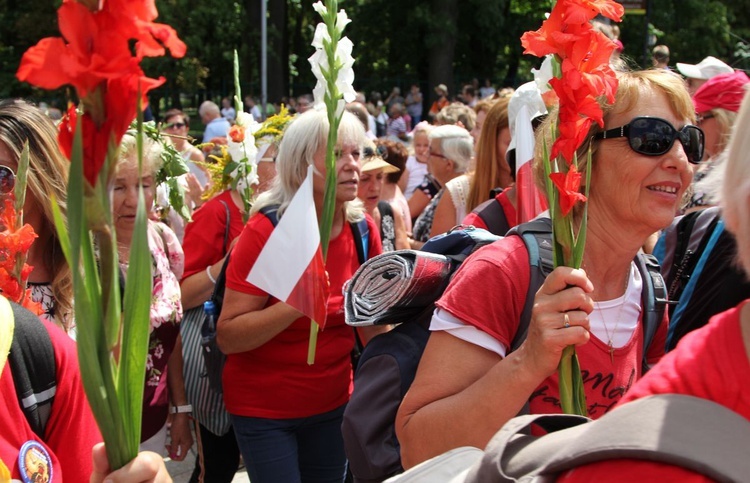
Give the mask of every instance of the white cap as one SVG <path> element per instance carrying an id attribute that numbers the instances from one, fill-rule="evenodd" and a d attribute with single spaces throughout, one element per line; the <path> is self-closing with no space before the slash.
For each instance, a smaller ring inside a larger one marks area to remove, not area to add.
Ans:
<path id="1" fill-rule="evenodd" d="M 686 77 L 690 78 L 706 80 L 710 79 L 718 75 L 735 72 L 733 68 L 720 60 L 712 56 L 708 56 L 696 65 L 681 63 L 676 64 L 677 70 Z"/>

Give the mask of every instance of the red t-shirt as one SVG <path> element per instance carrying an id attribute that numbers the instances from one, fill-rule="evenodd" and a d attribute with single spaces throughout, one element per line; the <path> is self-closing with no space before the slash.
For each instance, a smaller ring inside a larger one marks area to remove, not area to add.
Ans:
<path id="1" fill-rule="evenodd" d="M 57 379 L 57 390 L 46 429 L 46 437 L 43 444 L 51 459 L 54 482 L 66 481 L 77 482 L 89 481 L 92 470 L 92 447 L 102 439 L 82 387 L 75 343 L 57 327 L 45 321 L 55 352 Z M 0 458 L 10 471 L 13 479 L 21 481 L 18 459 L 21 446 L 29 440 L 40 441 L 30 427 L 19 405 L 9 365 L 7 363 L 0 377 Z"/>
<path id="2" fill-rule="evenodd" d="M 207 202 L 192 214 L 193 221 L 186 225 L 184 240 L 182 245 L 185 255 L 185 265 L 183 280 L 191 275 L 205 270 L 207 266 L 218 262 L 225 254 L 231 243 L 241 232 L 244 225 L 241 212 L 231 197 L 231 191 L 227 190 Z M 223 246 L 224 242 L 226 222 L 226 210 L 221 201 L 228 205 L 230 217 L 230 226 L 227 247 Z"/>
<path id="3" fill-rule="evenodd" d="M 351 227 L 347 222 L 338 236 L 330 241 L 326 266 L 330 282 L 330 296 L 328 302 L 328 314 L 325 329 L 318 334 L 315 364 L 307 365 L 307 353 L 310 330 L 310 318 L 302 317 L 265 344 L 248 352 L 228 355 L 223 374 L 224 400 L 229 412 L 239 416 L 281 419 L 306 417 L 331 411 L 347 402 L 350 394 L 351 370 L 350 354 L 354 344 L 354 330 L 344 323 L 342 284 L 353 276 L 359 265 Z M 250 219 L 233 252 L 227 271 L 227 288 L 255 296 L 266 296 L 266 293 L 245 280 L 273 229 L 271 221 L 264 214 L 256 214 Z M 378 229 L 368 214 L 369 240 L 369 258 L 381 253 L 381 243 Z M 279 302 L 271 296 L 268 306 Z"/>
<path id="4" fill-rule="evenodd" d="M 500 204 L 507 221 L 509 227 L 513 227 L 517 225 L 517 213 L 516 209 L 508 198 L 506 191 L 503 191 L 495 196 L 495 201 Z M 467 225 L 472 225 L 478 228 L 487 229 L 487 225 L 481 217 L 477 213 L 471 212 L 463 219 L 462 224 Z"/>
<path id="5" fill-rule="evenodd" d="M 511 346 L 520 321 L 530 281 L 529 256 L 521 237 L 509 236 L 479 250 L 462 264 L 445 292 L 436 305 L 467 324 L 472 325 L 495 338 L 507 347 Z M 582 372 L 590 418 L 598 418 L 612 408 L 641 376 L 642 344 L 642 328 L 640 322 L 631 339 L 623 346 L 614 350 L 615 364 L 611 362 L 607 344 L 599 340 L 592 334 L 589 343 L 578 347 L 577 351 Z M 530 410 L 532 414 L 547 413 L 561 413 L 557 377 L 556 373 L 543 381 L 530 397 Z M 660 325 L 649 352 L 649 362 L 655 363 L 663 354 L 667 325 L 666 320 Z"/>
<path id="6" fill-rule="evenodd" d="M 674 350 L 666 355 L 649 373 L 634 386 L 620 404 L 652 395 L 669 393 L 690 395 L 710 400 L 723 405 L 750 420 L 750 392 L 746 387 L 750 377 L 750 365 L 743 339 L 739 316 L 743 303 L 739 306 L 711 317 L 709 324 L 685 336 Z M 620 482 L 642 481 L 679 482 L 702 482 L 713 481 L 708 478 L 676 466 L 632 459 L 622 459 L 583 466 L 571 471 L 559 480 L 567 483 L 597 481 Z"/>

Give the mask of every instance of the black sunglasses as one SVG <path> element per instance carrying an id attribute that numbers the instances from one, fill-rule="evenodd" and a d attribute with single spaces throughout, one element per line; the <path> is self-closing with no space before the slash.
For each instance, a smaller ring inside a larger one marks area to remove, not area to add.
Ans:
<path id="1" fill-rule="evenodd" d="M 180 129 L 188 125 L 185 123 L 181 123 L 177 122 L 179 123 L 171 123 L 166 125 L 165 127 L 168 128 L 175 128 Z"/>
<path id="2" fill-rule="evenodd" d="M 0 165 L 0 194 L 8 194 L 13 191 L 15 184 L 15 174 L 12 169 L 4 165 Z"/>
<path id="3" fill-rule="evenodd" d="M 703 131 L 699 127 L 692 125 L 687 125 L 679 130 L 675 129 L 671 123 L 664 119 L 653 117 L 636 117 L 629 123 L 623 126 L 598 133 L 594 135 L 594 139 L 608 139 L 622 137 L 627 137 L 631 149 L 637 153 L 649 156 L 659 156 L 668 153 L 673 145 L 675 140 L 679 138 L 690 163 L 697 164 L 703 159 L 705 139 Z"/>

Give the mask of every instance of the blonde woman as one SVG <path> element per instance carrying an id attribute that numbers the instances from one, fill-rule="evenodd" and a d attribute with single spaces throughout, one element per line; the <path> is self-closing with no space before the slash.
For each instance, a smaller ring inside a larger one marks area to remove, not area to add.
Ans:
<path id="1" fill-rule="evenodd" d="M 65 219 L 67 208 L 67 187 L 69 164 L 58 148 L 57 139 L 57 130 L 52 121 L 36 107 L 21 100 L 5 100 L 0 103 L 0 174 L 5 180 L 10 173 L 14 179 L 23 146 L 29 144 L 29 164 L 26 199 L 23 211 L 24 221 L 32 226 L 38 237 L 31 246 L 28 255 L 28 263 L 34 268 L 29 277 L 33 300 L 41 303 L 44 310 L 43 317 L 68 331 L 72 331 L 74 324 L 72 274 L 63 254 L 54 225 L 52 209 L 53 203 L 57 205 Z M 6 172 L 3 167 L 11 171 Z"/>
<path id="2" fill-rule="evenodd" d="M 350 354 L 354 344 L 354 331 L 344 323 L 342 285 L 360 267 L 352 224 L 367 218 L 370 257 L 381 252 L 379 230 L 357 199 L 360 171 L 360 157 L 365 137 L 364 127 L 352 113 L 344 112 L 338 131 L 335 207 L 326 267 L 330 283 L 326 329 L 318 334 L 315 364 L 307 365 L 310 320 L 293 308 L 246 281 L 248 275 L 273 229 L 272 221 L 260 211 L 265 206 L 276 206 L 281 220 L 294 195 L 305 179 L 310 165 L 314 166 L 313 195 L 318 218 L 322 215 L 326 176 L 326 141 L 329 129 L 326 112 L 309 110 L 295 118 L 285 131 L 276 159 L 277 177 L 270 190 L 260 195 L 252 209 L 250 218 L 235 247 L 228 266 L 225 298 L 217 326 L 217 340 L 227 359 L 223 374 L 225 403 L 252 483 L 312 481 L 313 475 L 321 481 L 343 481 L 346 463 L 341 432 L 343 409 L 348 400 L 352 373 Z M 369 334 L 360 332 L 366 342 Z"/>

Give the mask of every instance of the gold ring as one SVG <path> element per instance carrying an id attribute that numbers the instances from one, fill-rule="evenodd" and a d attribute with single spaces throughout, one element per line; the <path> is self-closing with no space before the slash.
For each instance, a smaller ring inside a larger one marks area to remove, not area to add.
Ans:
<path id="1" fill-rule="evenodd" d="M 564 313 L 564 328 L 568 328 L 571 326 L 568 313 Z"/>

